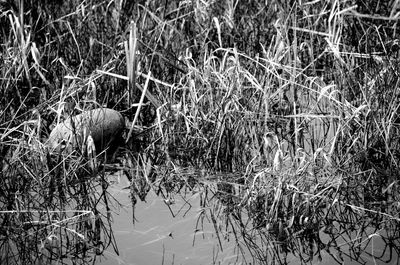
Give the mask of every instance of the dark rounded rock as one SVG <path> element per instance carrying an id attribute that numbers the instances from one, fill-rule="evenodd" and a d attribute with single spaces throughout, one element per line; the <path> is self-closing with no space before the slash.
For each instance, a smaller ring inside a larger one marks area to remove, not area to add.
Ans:
<path id="1" fill-rule="evenodd" d="M 115 143 L 116 140 L 121 137 L 122 132 L 125 127 L 125 122 L 123 116 L 117 111 L 107 108 L 99 108 L 91 110 L 85 111 L 78 115 L 73 116 L 58 124 L 52 131 L 46 143 L 52 150 L 59 148 L 61 144 L 66 146 L 67 149 L 74 148 L 81 146 L 87 141 L 89 134 L 92 138 L 96 148 L 99 151 Z"/>

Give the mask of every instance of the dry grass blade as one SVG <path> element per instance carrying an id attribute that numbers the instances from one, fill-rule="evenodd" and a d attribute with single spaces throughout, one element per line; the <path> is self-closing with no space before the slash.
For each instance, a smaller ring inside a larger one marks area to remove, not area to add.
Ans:
<path id="1" fill-rule="evenodd" d="M 147 77 L 146 82 L 139 102 L 137 108 L 133 121 L 126 140 L 126 143 L 129 142 L 130 138 L 131 138 L 134 127 L 138 119 L 140 111 L 142 107 L 145 96 L 147 91 L 147 87 L 148 87 L 151 74 L 151 72 L 148 73 L 148 79 Z"/>
<path id="2" fill-rule="evenodd" d="M 127 69 L 128 83 L 128 89 L 129 93 L 128 104 L 129 105 L 133 104 L 134 96 L 134 90 L 136 86 L 136 79 L 137 59 L 136 55 L 137 51 L 137 30 L 136 25 L 137 24 L 132 21 L 130 25 L 129 38 L 129 40 L 125 42 L 126 60 Z"/>
<path id="3" fill-rule="evenodd" d="M 148 91 L 146 90 L 145 94 L 148 100 L 157 108 L 161 106 L 161 105 L 157 99 Z M 111 76 L 116 78 L 125 80 L 129 80 L 129 78 L 125 76 L 116 74 L 115 73 L 107 72 L 101 70 L 97 70 L 97 72 L 103 74 Z M 144 90 L 144 89 L 140 84 L 136 84 L 136 86 L 142 93 Z"/>

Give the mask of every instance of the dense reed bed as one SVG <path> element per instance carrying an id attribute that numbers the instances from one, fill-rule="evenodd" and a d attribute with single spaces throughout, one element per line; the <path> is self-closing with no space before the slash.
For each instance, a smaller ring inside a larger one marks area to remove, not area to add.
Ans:
<path id="1" fill-rule="evenodd" d="M 398 221 L 399 115 L 398 5 L 396 1 L 379 2 L 373 1 L 174 1 L 70 1 L 64 2 L 0 1 L 1 62 L 0 69 L 0 210 L 2 240 L 7 237 L 4 227 L 17 227 L 23 236 L 10 239 L 0 246 L 2 253 L 11 253 L 17 263 L 34 256 L 18 256 L 22 248 L 36 239 L 36 260 L 42 259 L 46 249 L 56 259 L 79 255 L 89 249 L 101 252 L 97 246 L 113 244 L 107 217 L 112 197 L 107 191 L 110 170 L 122 169 L 132 181 L 132 200 L 143 199 L 151 185 L 166 185 L 171 188 L 213 181 L 217 183 L 230 182 L 241 186 L 242 191 L 235 195 L 234 209 L 243 209 L 255 228 L 295 235 L 312 227 L 318 231 L 330 213 L 340 211 L 340 207 L 353 207 Z M 117 109 L 132 123 L 125 133 L 126 143 L 113 157 L 90 153 L 86 148 L 78 148 L 72 153 L 51 153 L 43 143 L 54 125 L 67 117 L 100 106 Z M 43 247 L 53 243 L 57 237 L 57 247 Z"/>

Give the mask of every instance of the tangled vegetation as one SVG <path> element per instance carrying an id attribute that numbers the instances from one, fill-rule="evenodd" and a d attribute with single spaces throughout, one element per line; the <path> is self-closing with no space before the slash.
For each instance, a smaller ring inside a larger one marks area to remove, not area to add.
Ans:
<path id="1" fill-rule="evenodd" d="M 108 193 L 108 174 L 122 169 L 132 182 L 132 201 L 143 199 L 150 188 L 156 186 L 178 191 L 185 185 L 217 185 L 232 184 L 239 185 L 241 192 L 223 191 L 232 197 L 220 196 L 231 216 L 247 215 L 251 228 L 237 220 L 239 226 L 251 234 L 262 229 L 280 240 L 330 227 L 327 217 L 363 211 L 372 216 L 386 217 L 384 224 L 389 226 L 398 221 L 400 142 L 399 108 L 400 104 L 398 1 L 339 0 L 321 1 L 194 0 L 190 1 L 105 1 L 101 0 L 65 1 L 2 0 L 0 4 L 0 158 L 0 241 L 0 264 L 39 263 L 46 259 L 80 259 L 85 262 L 88 253 L 100 254 L 105 247 L 115 244 L 107 217 L 111 208 L 118 205 Z M 44 143 L 55 124 L 69 117 L 100 106 L 119 110 L 131 123 L 125 134 L 126 143 L 113 157 L 100 152 L 95 158 L 83 147 L 71 153 L 51 153 Z M 248 242 L 254 251 L 270 239 L 259 233 L 259 242 Z M 260 262 L 268 262 L 267 258 L 259 253 L 255 254 Z M 35 248 L 20 254 L 32 244 Z"/>

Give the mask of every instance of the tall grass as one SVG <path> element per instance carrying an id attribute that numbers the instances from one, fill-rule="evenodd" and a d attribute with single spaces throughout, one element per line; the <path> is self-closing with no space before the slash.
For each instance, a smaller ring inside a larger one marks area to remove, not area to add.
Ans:
<path id="1" fill-rule="evenodd" d="M 131 149 L 126 151 L 123 160 L 127 174 L 133 176 L 136 161 L 142 161 L 146 171 L 144 188 L 152 181 L 147 168 L 165 165 L 175 172 L 196 171 L 233 173 L 248 190 L 240 200 L 258 226 L 271 227 L 299 222 L 305 214 L 310 219 L 323 217 L 312 213 L 321 206 L 337 203 L 374 210 L 378 202 L 395 202 L 398 198 L 397 172 L 399 165 L 399 137 L 398 114 L 399 102 L 397 9 L 394 1 L 379 6 L 375 1 L 224 1 L 139 1 L 132 4 L 125 1 L 70 1 L 70 5 L 20 0 L 1 3 L 1 41 L 0 118 L 1 186 L 3 217 L 12 212 L 21 213 L 34 207 L 49 212 L 80 204 L 66 201 L 68 197 L 79 198 L 68 185 L 84 185 L 86 192 L 97 186 L 92 177 L 99 176 L 105 188 L 107 182 L 102 162 L 93 167 L 82 152 L 69 158 L 48 153 L 42 142 L 49 134 L 52 123 L 61 121 L 67 116 L 99 105 L 119 109 L 133 123 L 127 141 L 135 125 L 148 128 L 142 136 L 146 143 L 141 148 L 146 160 L 137 160 Z M 17 194 L 43 194 L 22 203 Z M 46 204 L 47 196 L 61 201 Z M 96 205 L 90 204 L 86 208 L 94 211 Z M 128 141 L 127 148 L 132 149 L 134 143 Z"/>

